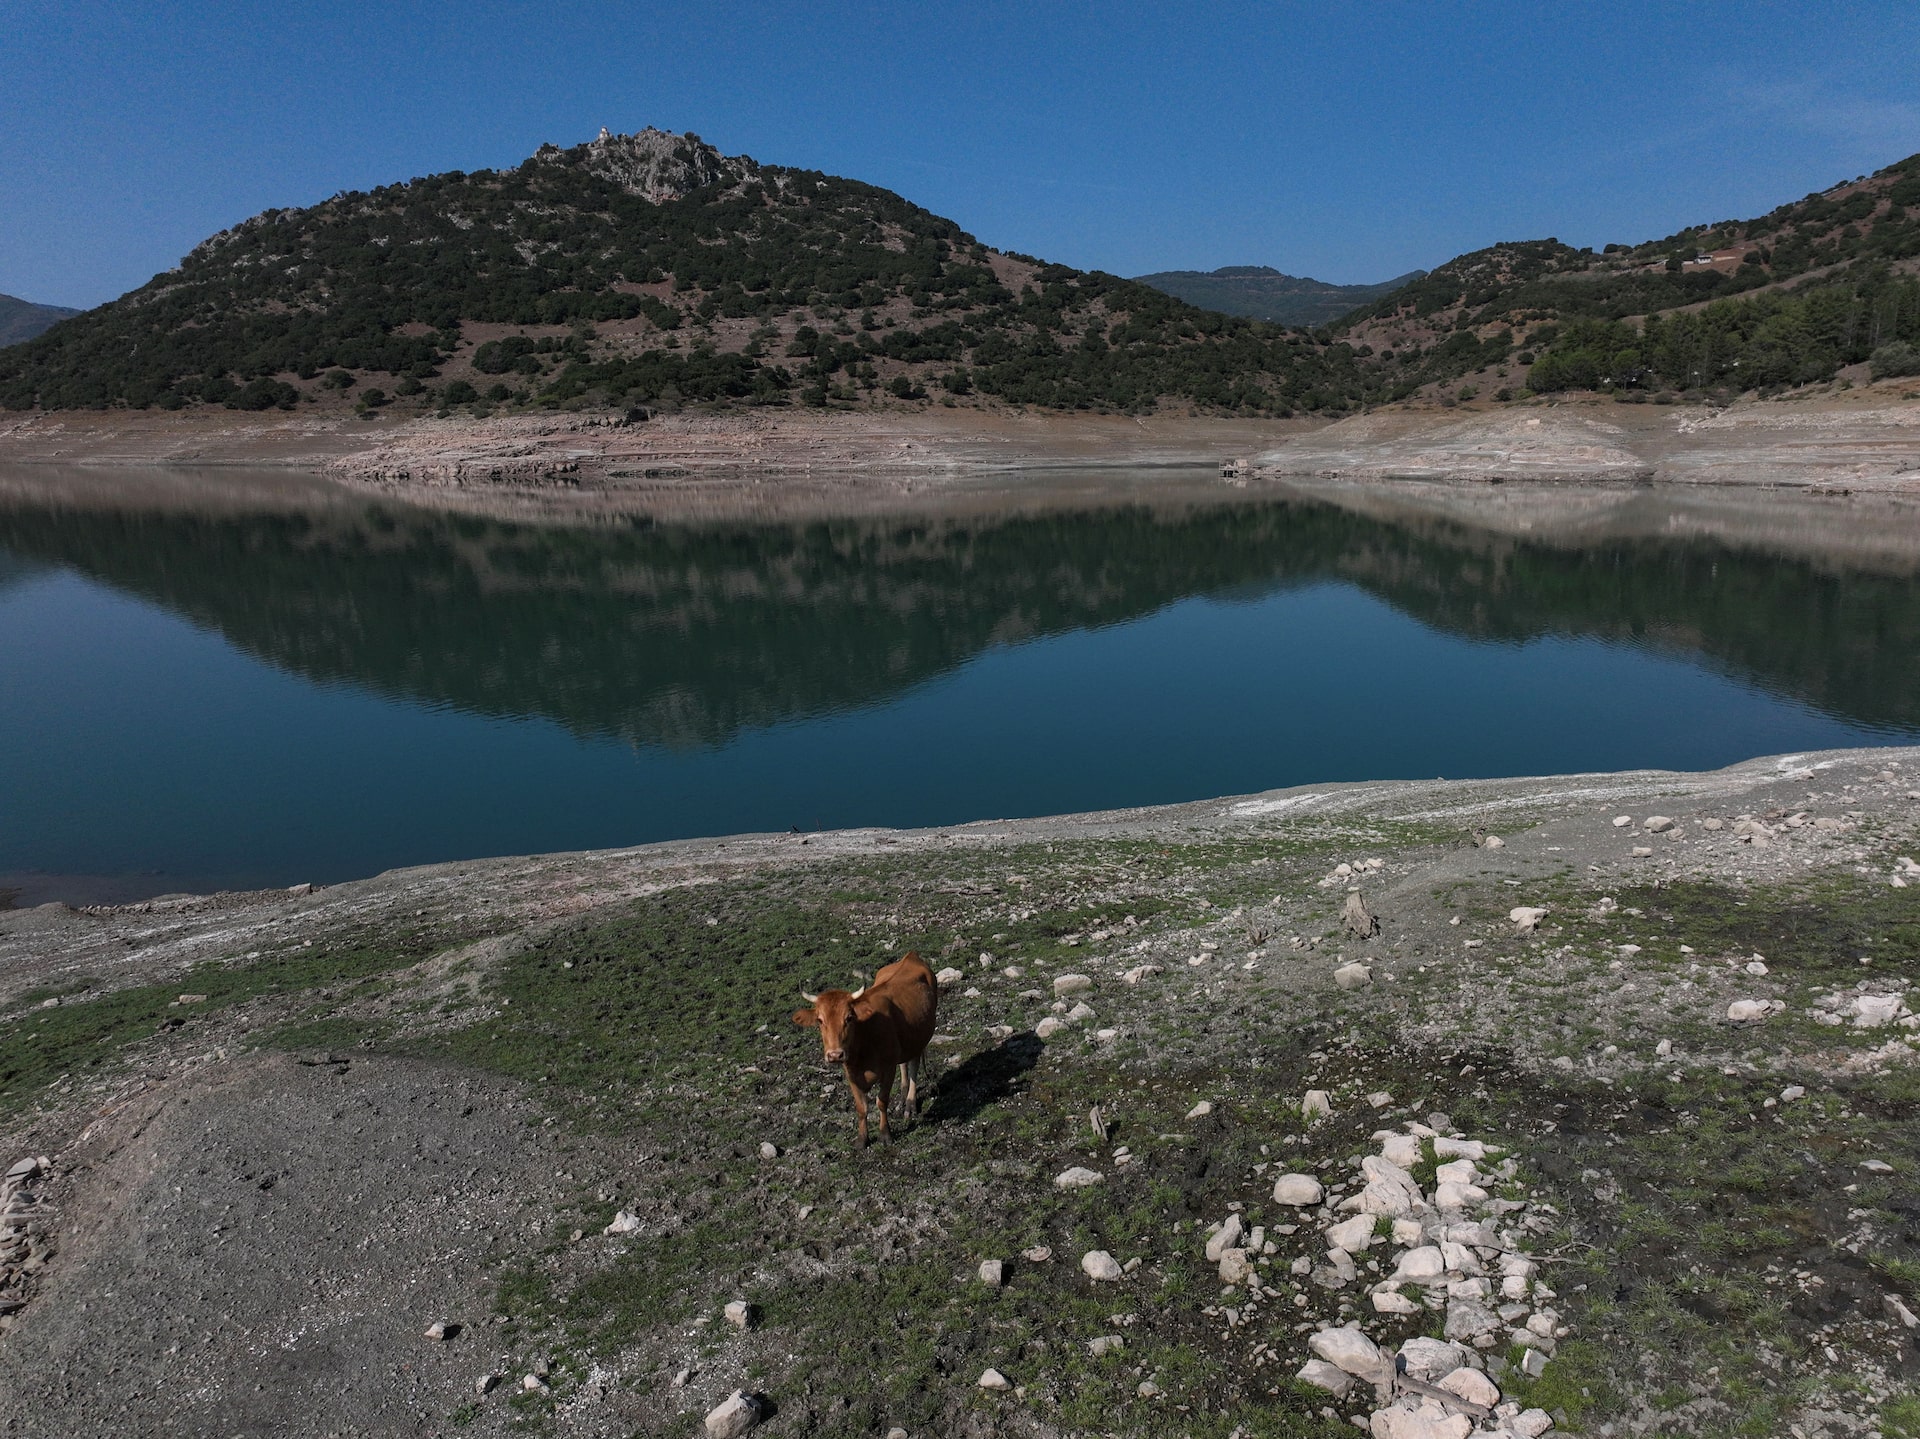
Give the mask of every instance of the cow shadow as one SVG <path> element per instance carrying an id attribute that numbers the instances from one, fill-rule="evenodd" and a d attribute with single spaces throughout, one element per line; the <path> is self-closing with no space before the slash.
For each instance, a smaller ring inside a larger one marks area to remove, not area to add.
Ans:
<path id="1" fill-rule="evenodd" d="M 966 1123 L 987 1107 L 1021 1092 L 1026 1075 L 1035 1068 L 1046 1046 L 1033 1031 L 1025 1031 L 1009 1037 L 993 1047 L 974 1054 L 961 1063 L 941 1073 L 934 1084 L 932 1100 L 922 1112 L 921 1121 L 929 1124 Z"/>

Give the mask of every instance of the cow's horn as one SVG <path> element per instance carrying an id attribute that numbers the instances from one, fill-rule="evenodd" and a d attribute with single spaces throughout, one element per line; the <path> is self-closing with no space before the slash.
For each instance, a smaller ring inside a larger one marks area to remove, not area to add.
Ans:
<path id="1" fill-rule="evenodd" d="M 857 999 L 864 993 L 865 987 L 864 985 L 852 993 L 851 998 Z"/>
<path id="2" fill-rule="evenodd" d="M 802 990 L 803 997 L 810 1005 L 818 1002 L 819 995 L 815 993 L 809 993 Z"/>

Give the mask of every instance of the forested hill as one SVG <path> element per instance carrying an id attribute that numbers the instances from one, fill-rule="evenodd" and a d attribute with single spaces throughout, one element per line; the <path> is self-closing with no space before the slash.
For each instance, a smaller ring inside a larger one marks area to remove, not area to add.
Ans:
<path id="1" fill-rule="evenodd" d="M 1920 372 L 1920 155 L 1747 220 L 1704 223 L 1654 241 L 1578 250 L 1555 239 L 1498 245 L 1457 258 L 1341 321 L 1340 332 L 1373 367 L 1375 385 L 1398 397 L 1451 372 L 1530 391 L 1600 390 L 1655 397 L 1771 390 L 1831 379 L 1845 367 L 1865 364 L 1873 378 Z"/>
<path id="2" fill-rule="evenodd" d="M 1338 413 L 1414 397 L 1447 404 L 1581 388 L 1656 399 L 1720 396 L 1854 376 L 1920 374 L 1920 155 L 1753 219 L 1698 226 L 1656 241 L 1582 251 L 1552 239 L 1499 245 L 1451 260 L 1325 329 L 1299 329 L 1197 308 L 1145 284 L 998 251 L 896 194 L 855 181 L 723 155 L 697 138 L 649 130 L 537 153 L 513 169 L 439 175 L 260 215 L 216 236 L 139 289 L 0 353 L 0 408 L 197 407 L 417 412 L 604 406 L 641 412 L 691 405 L 857 407 L 1006 404 L 1136 411 L 1168 406 L 1251 414 Z"/>
<path id="3" fill-rule="evenodd" d="M 268 211 L 201 244 L 175 270 L 23 347 L 0 353 L 0 404 L 12 408 L 109 406 L 475 405 L 878 404 L 999 401 L 1047 406 L 1146 409 L 1166 402 L 1261 413 L 1346 404 L 1364 388 L 1352 353 L 1322 338 L 1199 310 L 1136 282 L 993 251 L 950 222 L 870 184 L 723 155 L 696 138 L 649 130 L 565 149 L 547 146 L 513 170 L 445 174 L 333 198 L 309 209 Z"/>
<path id="4" fill-rule="evenodd" d="M 1139 281 L 1203 309 L 1296 326 L 1326 325 L 1424 275 L 1421 270 L 1375 284 L 1339 285 L 1306 277 L 1291 276 L 1269 266 L 1228 266 L 1209 271 L 1164 271 L 1137 277 Z"/>

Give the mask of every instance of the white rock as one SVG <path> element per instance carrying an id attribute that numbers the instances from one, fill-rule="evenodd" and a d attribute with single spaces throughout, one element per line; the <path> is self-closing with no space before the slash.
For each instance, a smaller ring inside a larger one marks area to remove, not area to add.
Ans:
<path id="1" fill-rule="evenodd" d="M 1807 1092 L 1803 1086 L 1797 1085 L 1791 1085 L 1783 1089 L 1779 1097 L 1782 1102 L 1790 1102 L 1804 1098 Z"/>
<path id="2" fill-rule="evenodd" d="M 1487 835 L 1480 841 L 1481 847 L 1488 849 L 1499 849 L 1505 847 L 1505 842 L 1499 835 Z"/>
<path id="3" fill-rule="evenodd" d="M 1757 1022 L 1784 1010 L 1784 1003 L 1776 1000 L 1743 999 L 1732 1002 L 1725 1011 L 1728 1021 L 1739 1023 Z"/>
<path id="4" fill-rule="evenodd" d="M 1082 1255 L 1081 1266 L 1084 1273 L 1095 1282 L 1116 1282 L 1122 1279 L 1124 1270 L 1117 1260 L 1106 1250 L 1094 1250 Z"/>
<path id="5" fill-rule="evenodd" d="M 1393 1373 L 1391 1361 L 1379 1350 L 1376 1344 L 1355 1326 L 1319 1330 L 1309 1338 L 1309 1347 L 1316 1356 L 1365 1381 L 1375 1383 L 1383 1382 Z"/>
<path id="6" fill-rule="evenodd" d="M 1336 984 L 1341 990 L 1351 990 L 1370 986 L 1372 982 L 1372 971 L 1369 966 L 1358 962 L 1353 962 L 1342 966 L 1333 971 L 1333 977 Z"/>
<path id="7" fill-rule="evenodd" d="M 1394 1245 L 1404 1248 L 1418 1247 L 1423 1241 L 1424 1229 L 1418 1219 L 1404 1218 L 1393 1219 L 1391 1238 Z"/>
<path id="8" fill-rule="evenodd" d="M 751 1306 L 745 1300 L 736 1300 L 728 1303 L 724 1309 L 724 1315 L 728 1322 L 738 1329 L 745 1330 L 752 1326 L 753 1315 Z"/>
<path id="9" fill-rule="evenodd" d="M 707 1416 L 707 1439 L 736 1439 L 760 1421 L 760 1401 L 736 1389 Z"/>
<path id="10" fill-rule="evenodd" d="M 1653 815 L 1644 820 L 1642 826 L 1644 830 L 1650 833 L 1663 833 L 1674 828 L 1675 822 L 1672 818 L 1660 815 Z"/>
<path id="11" fill-rule="evenodd" d="M 1517 906 L 1510 910 L 1509 920 L 1516 925 L 1518 933 L 1524 935 L 1533 933 L 1548 911 L 1547 907 L 1525 906 Z"/>
<path id="12" fill-rule="evenodd" d="M 1538 1378 L 1544 1373 L 1549 1358 L 1539 1348 L 1528 1348 L 1522 1359 L 1521 1368 L 1529 1377 Z"/>
<path id="13" fill-rule="evenodd" d="M 1439 1387 L 1457 1395 L 1468 1402 L 1490 1409 L 1500 1402 L 1501 1390 L 1479 1370 L 1463 1366 L 1452 1371 L 1436 1381 Z"/>
<path id="14" fill-rule="evenodd" d="M 1478 1336 L 1496 1332 L 1500 1327 L 1498 1316 L 1479 1302 L 1466 1300 L 1450 1300 L 1447 1307 L 1444 1333 L 1448 1339 L 1472 1340 Z"/>
<path id="15" fill-rule="evenodd" d="M 1081 1166 L 1074 1166 L 1057 1175 L 1054 1181 L 1055 1187 L 1063 1189 L 1076 1189 L 1089 1187 L 1103 1182 L 1104 1174 Z"/>
<path id="16" fill-rule="evenodd" d="M 1094 983 L 1090 976 L 1078 973 L 1070 973 L 1056 977 L 1053 982 L 1053 989 L 1056 997 L 1064 998 L 1091 991 Z"/>
<path id="17" fill-rule="evenodd" d="M 1328 1090 L 1308 1090 L 1303 1098 L 1301 1108 L 1304 1117 L 1310 1121 L 1330 1116 L 1332 1112 L 1330 1096 Z"/>
<path id="18" fill-rule="evenodd" d="M 1368 1432 L 1376 1439 L 1469 1439 L 1473 1428 L 1472 1422 L 1465 1414 L 1451 1414 L 1438 1401 L 1405 1397 L 1372 1414 Z"/>
<path id="19" fill-rule="evenodd" d="M 1130 969 L 1123 973 L 1121 977 L 1124 982 L 1130 985 L 1136 985 L 1143 979 L 1163 972 L 1163 967 L 1156 964 L 1144 964 Z"/>
<path id="20" fill-rule="evenodd" d="M 1655 1051 L 1656 1057 L 1666 1058 L 1671 1056 L 1673 1049 L 1671 1039 L 1663 1038 L 1656 1044 Z"/>
<path id="21" fill-rule="evenodd" d="M 996 1258 L 982 1261 L 977 1271 L 979 1280 L 991 1287 L 999 1287 L 1004 1281 L 1004 1262 Z"/>
<path id="22" fill-rule="evenodd" d="M 1487 1158 L 1488 1151 L 1484 1142 L 1447 1136 L 1436 1136 L 1433 1141 L 1436 1157 L 1442 1160 L 1466 1159 L 1477 1162 Z"/>
<path id="23" fill-rule="evenodd" d="M 1764 961 L 1757 958 L 1745 964 L 1744 970 L 1747 974 L 1758 977 L 1767 975 L 1770 971 Z"/>
<path id="24" fill-rule="evenodd" d="M 1614 828 L 1623 828 L 1631 824 L 1633 819 L 1628 815 L 1618 815 L 1611 821 Z"/>
<path id="25" fill-rule="evenodd" d="M 1312 1176 L 1295 1173 L 1283 1174 L 1276 1180 L 1272 1197 L 1274 1202 L 1294 1207 L 1306 1207 L 1318 1205 L 1324 1197 L 1324 1189 L 1320 1181 Z"/>
<path id="26" fill-rule="evenodd" d="M 1403 1134 L 1388 1134 L 1381 1138 L 1381 1156 L 1400 1168 L 1409 1170 L 1421 1160 L 1421 1143 L 1415 1136 Z"/>
<path id="27" fill-rule="evenodd" d="M 1035 1031 L 1036 1035 L 1043 1040 L 1048 1039 L 1065 1030 L 1069 1027 L 1065 1021 L 1056 1016 L 1049 1015 L 1041 1019 L 1037 1025 Z"/>
<path id="28" fill-rule="evenodd" d="M 1077 1002 L 1065 1017 L 1069 1024 L 1080 1023 L 1095 1017 L 1096 1011 L 1084 1002 Z"/>
<path id="29" fill-rule="evenodd" d="M 1253 1270 L 1247 1249 L 1235 1247 L 1222 1250 L 1218 1263 L 1218 1275 L 1224 1285 L 1244 1285 L 1252 1276 Z"/>
<path id="30" fill-rule="evenodd" d="M 1325 1390 L 1336 1397 L 1343 1395 L 1353 1386 L 1354 1378 L 1338 1366 L 1318 1358 L 1308 1360 L 1294 1376 L 1299 1381 Z"/>
<path id="31" fill-rule="evenodd" d="M 1184 1117 L 1187 1121 L 1204 1117 L 1212 1112 L 1213 1106 L 1211 1102 L 1206 1100 L 1201 1100 L 1192 1107 Z"/>
<path id="32" fill-rule="evenodd" d="M 1341 1249 L 1351 1254 L 1360 1253 L 1370 1246 L 1374 1237 L 1374 1216 L 1361 1214 L 1331 1226 L 1324 1233 L 1330 1247 Z"/>
<path id="33" fill-rule="evenodd" d="M 1110 1353 L 1122 1351 L 1125 1346 L 1124 1337 L 1118 1334 L 1109 1334 L 1096 1337 L 1088 1341 L 1087 1348 L 1094 1357 L 1100 1357 Z"/>
<path id="34" fill-rule="evenodd" d="M 1534 1439 L 1553 1427 L 1552 1417 L 1545 1411 L 1538 1408 L 1531 1408 L 1523 1411 L 1511 1421 L 1509 1426 L 1520 1439 Z M 1529 1351 L 1525 1361 L 1532 1362 L 1538 1351 Z M 1539 1360 L 1540 1369 L 1544 1370 L 1545 1360 L 1543 1356 Z"/>
<path id="35" fill-rule="evenodd" d="M 1459 1345 L 1429 1337 L 1415 1337 L 1407 1340 L 1400 1346 L 1399 1355 L 1404 1359 L 1407 1372 L 1416 1378 L 1431 1383 L 1462 1365 L 1465 1360 L 1465 1352 Z"/>
<path id="36" fill-rule="evenodd" d="M 621 1235 L 636 1232 L 642 1227 L 642 1222 L 638 1216 L 628 1210 L 620 1210 L 602 1232 L 607 1235 Z"/>
<path id="37" fill-rule="evenodd" d="M 448 1327 L 444 1322 L 436 1321 L 427 1327 L 423 1336 L 434 1341 L 442 1341 L 447 1338 Z"/>
<path id="38" fill-rule="evenodd" d="M 1877 1028 L 1893 1023 L 1905 1012 L 1905 1006 L 1899 995 L 1878 995 L 1860 994 L 1853 998 L 1847 1012 L 1854 1027 L 1865 1028 Z"/>
<path id="39" fill-rule="evenodd" d="M 965 980 L 965 974 L 962 970 L 951 967 L 947 967 L 940 970 L 936 976 L 936 983 L 942 987 L 946 987 Z"/>
<path id="40" fill-rule="evenodd" d="M 760 1156 L 766 1160 L 772 1160 L 779 1157 L 780 1151 L 776 1145 L 769 1141 L 763 1141 L 759 1147 Z"/>
<path id="41" fill-rule="evenodd" d="M 1440 1247 L 1432 1245 L 1423 1245 L 1407 1251 L 1400 1256 L 1395 1273 L 1395 1279 L 1417 1283 L 1430 1284 L 1439 1282 L 1444 1278 L 1447 1266 Z"/>
<path id="42" fill-rule="evenodd" d="M 1407 1315 L 1420 1312 L 1421 1306 L 1394 1288 L 1385 1288 L 1374 1291 L 1370 1297 L 1373 1308 L 1379 1313 L 1394 1315 Z"/>
<path id="43" fill-rule="evenodd" d="M 1011 1384 L 1005 1375 L 996 1369 L 991 1367 L 984 1370 L 976 1382 L 978 1388 L 994 1391 L 1005 1391 L 1011 1388 Z"/>
<path id="44" fill-rule="evenodd" d="M 1420 1189 L 1405 1170 L 1380 1156 L 1367 1156 L 1362 1161 L 1362 1171 L 1367 1181 L 1357 1197 L 1357 1207 L 1365 1214 L 1382 1214 L 1392 1217 L 1404 1216 L 1423 1202 Z"/>
<path id="45" fill-rule="evenodd" d="M 1434 1206 L 1444 1210 L 1458 1210 L 1470 1208 L 1485 1202 L 1489 1197 L 1488 1191 L 1476 1185 L 1453 1182 L 1437 1184 L 1433 1197 Z"/>
<path id="46" fill-rule="evenodd" d="M 1479 1177 L 1474 1161 L 1463 1159 L 1455 1159 L 1438 1165 L 1436 1169 L 1436 1182 L 1441 1183 L 1471 1184 Z"/>
<path id="47" fill-rule="evenodd" d="M 1240 1212 L 1229 1213 L 1227 1220 L 1208 1239 L 1205 1249 L 1206 1260 L 1215 1264 L 1226 1249 L 1237 1246 L 1244 1231 L 1243 1221 Z"/>

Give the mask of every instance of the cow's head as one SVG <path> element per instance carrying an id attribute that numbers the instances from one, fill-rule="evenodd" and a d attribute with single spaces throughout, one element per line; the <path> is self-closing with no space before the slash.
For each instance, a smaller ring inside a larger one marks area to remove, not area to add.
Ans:
<path id="1" fill-rule="evenodd" d="M 812 1007 L 796 1011 L 792 1017 L 795 1023 L 804 1027 L 818 1026 L 822 1035 L 824 1059 L 830 1063 L 839 1063 L 845 1060 L 847 1033 L 855 1017 L 855 1003 L 864 991 L 864 987 L 850 994 L 843 990 L 829 990 L 816 995 L 802 993 Z"/>

